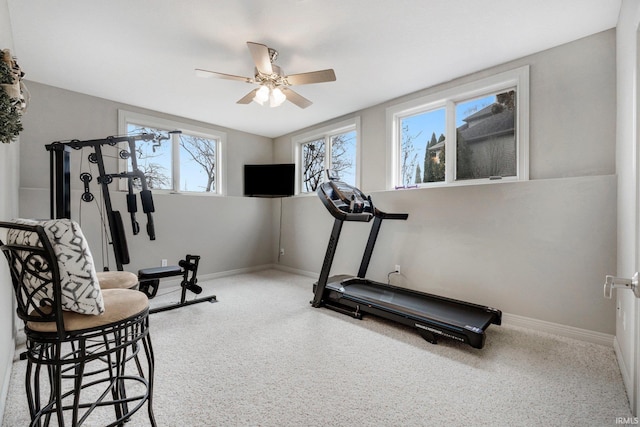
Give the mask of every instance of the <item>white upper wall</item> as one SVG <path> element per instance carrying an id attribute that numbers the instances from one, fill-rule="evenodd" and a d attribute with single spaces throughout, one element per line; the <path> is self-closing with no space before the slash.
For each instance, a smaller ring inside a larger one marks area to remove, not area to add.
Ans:
<path id="1" fill-rule="evenodd" d="M 227 133 L 226 167 L 227 189 L 226 195 L 241 196 L 243 192 L 242 167 L 244 163 L 270 163 L 272 159 L 272 139 L 218 126 L 177 117 L 62 89 L 38 83 L 27 81 L 32 98 L 28 113 L 24 118 L 25 130 L 23 136 L 26 136 L 21 161 L 23 165 L 20 184 L 24 188 L 49 188 L 49 157 L 44 145 L 56 141 L 96 139 L 118 134 L 117 111 L 121 109 L 138 112 L 143 114 L 191 124 L 203 128 L 209 128 Z M 81 189 L 83 184 L 77 179 L 71 179 L 72 188 Z M 78 156 L 74 154 L 71 167 L 79 167 Z"/>
<path id="2" fill-rule="evenodd" d="M 118 134 L 118 108 L 222 131 L 227 134 L 226 157 L 227 196 L 171 194 L 154 192 L 156 240 L 151 242 L 144 231 L 133 237 L 126 207 L 125 193 L 119 191 L 116 183 L 110 185 L 113 207 L 122 213 L 132 263 L 124 267 L 134 272 L 141 268 L 157 266 L 163 258 L 174 265 L 188 253 L 201 256 L 199 274 L 222 272 L 271 263 L 271 214 L 270 201 L 239 197 L 243 190 L 243 164 L 248 163 L 271 163 L 272 158 L 272 139 L 180 118 L 33 82 L 27 82 L 32 95 L 28 114 L 24 116 L 24 131 L 21 137 L 20 217 L 49 218 L 49 155 L 44 146 L 54 141 L 99 139 Z M 91 172 L 94 177 L 89 190 L 100 200 L 100 191 L 95 179 L 98 174 L 96 167 L 88 162 L 87 157 L 92 150 L 71 150 L 71 217 L 80 223 L 89 241 L 98 269 L 110 264 L 114 270 L 113 254 L 101 236 L 102 227 L 96 203 L 79 202 L 83 186 L 79 178 L 80 172 Z M 116 150 L 104 149 L 105 166 L 110 173 L 118 173 Z M 147 220 L 140 209 L 137 219 L 143 231 Z"/>
<path id="3" fill-rule="evenodd" d="M 382 104 L 308 128 L 275 139 L 275 162 L 292 161 L 291 136 L 356 115 L 361 115 L 362 171 L 361 186 L 364 191 L 385 190 L 386 144 L 386 129 L 385 112 L 388 107 L 526 65 L 530 65 L 530 179 L 540 179 L 611 174 L 615 173 L 615 109 L 615 60 L 616 56 L 615 39 L 615 29 L 588 37 L 474 74 L 392 100 Z"/>

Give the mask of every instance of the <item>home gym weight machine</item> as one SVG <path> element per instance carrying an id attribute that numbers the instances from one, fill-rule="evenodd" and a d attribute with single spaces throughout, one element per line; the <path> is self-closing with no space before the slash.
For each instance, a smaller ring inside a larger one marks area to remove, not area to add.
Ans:
<path id="1" fill-rule="evenodd" d="M 317 193 L 324 205 L 334 218 L 334 223 L 319 278 L 314 285 L 314 298 L 311 302 L 314 307 L 325 307 L 359 319 L 366 313 L 389 319 L 414 328 L 428 341 L 435 344 L 440 336 L 466 343 L 478 349 L 483 347 L 485 340 L 485 330 L 492 324 L 501 324 L 502 311 L 493 308 L 376 282 L 365 278 L 382 221 L 386 219 L 405 220 L 409 217 L 407 213 L 385 213 L 374 206 L 371 198 L 355 187 L 330 177 L 330 181 L 322 184 L 318 187 Z M 369 236 L 357 276 L 343 275 L 329 276 L 343 223 L 347 221 L 369 222 L 373 220 Z"/>
<path id="2" fill-rule="evenodd" d="M 124 265 L 130 262 L 125 230 L 120 212 L 113 209 L 109 186 L 115 179 L 126 179 L 128 190 L 126 197 L 128 212 L 130 216 L 133 234 L 137 235 L 141 228 L 136 218 L 137 200 L 134 191 L 134 180 L 139 180 L 141 188 L 140 195 L 143 211 L 147 219 L 146 230 L 150 240 L 155 240 L 155 228 L 153 218 L 155 210 L 151 191 L 148 187 L 144 173 L 138 168 L 136 156 L 136 142 L 167 139 L 168 137 L 157 137 L 152 134 L 143 133 L 138 135 L 124 136 L 110 136 L 105 139 L 57 141 L 45 146 L 50 155 L 50 214 L 52 219 L 71 217 L 70 199 L 70 153 L 72 149 L 77 150 L 87 147 L 94 150 L 88 157 L 89 162 L 97 165 L 98 169 L 97 181 L 100 186 L 109 232 L 110 241 L 114 254 L 117 270 L 122 271 Z M 152 309 L 151 313 L 169 310 L 202 302 L 217 302 L 215 295 L 190 300 L 186 300 L 187 290 L 199 295 L 203 290 L 197 283 L 197 272 L 200 256 L 188 255 L 175 266 L 168 266 L 147 268 L 138 270 L 139 289 L 151 299 L 157 295 L 160 279 L 182 275 L 181 285 L 182 289 L 180 302 Z M 123 160 L 131 159 L 131 172 L 107 173 L 104 161 L 103 147 L 127 142 L 128 149 L 118 149 L 118 157 Z M 85 187 L 81 198 L 83 202 L 90 202 L 94 200 L 89 184 L 93 178 L 89 172 L 82 172 L 79 177 Z"/>

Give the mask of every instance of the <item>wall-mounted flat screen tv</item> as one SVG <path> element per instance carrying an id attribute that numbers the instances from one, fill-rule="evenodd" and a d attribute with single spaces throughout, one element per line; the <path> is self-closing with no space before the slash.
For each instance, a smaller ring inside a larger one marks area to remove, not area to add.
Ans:
<path id="1" fill-rule="evenodd" d="M 295 164 L 256 164 L 252 165 L 246 164 L 244 167 L 244 195 L 255 197 L 285 197 L 294 195 L 295 171 Z"/>

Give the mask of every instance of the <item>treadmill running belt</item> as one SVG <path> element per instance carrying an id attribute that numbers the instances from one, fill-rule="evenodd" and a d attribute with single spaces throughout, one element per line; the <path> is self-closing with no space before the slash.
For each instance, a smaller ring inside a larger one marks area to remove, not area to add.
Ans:
<path id="1" fill-rule="evenodd" d="M 436 298 L 431 299 L 398 290 L 390 290 L 364 283 L 343 283 L 344 294 L 346 298 L 352 297 L 367 302 L 418 317 L 430 319 L 462 328 L 468 327 L 484 329 L 490 324 L 494 314 L 473 306 L 462 305 L 457 302 Z"/>

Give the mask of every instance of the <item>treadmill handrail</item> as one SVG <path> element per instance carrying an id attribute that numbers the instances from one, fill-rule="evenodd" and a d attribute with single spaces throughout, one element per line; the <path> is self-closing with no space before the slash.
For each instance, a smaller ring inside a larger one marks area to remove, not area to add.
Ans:
<path id="1" fill-rule="evenodd" d="M 402 220 L 407 220 L 409 215 L 407 214 L 409 213 L 388 213 L 378 210 L 380 209 L 374 208 L 374 216 L 379 217 L 383 219 Z"/>

